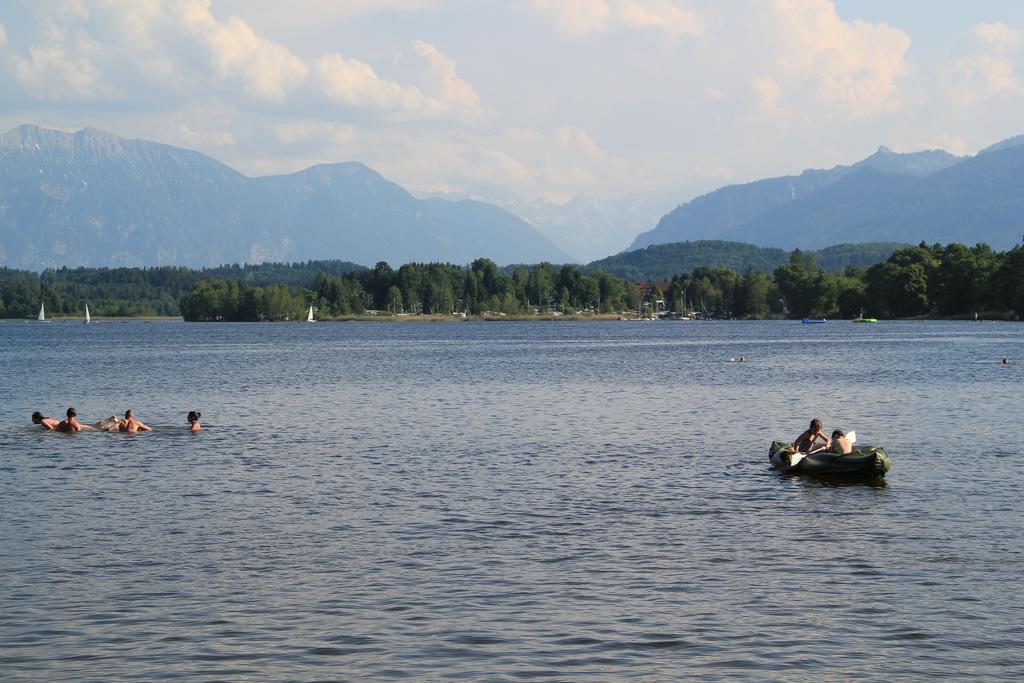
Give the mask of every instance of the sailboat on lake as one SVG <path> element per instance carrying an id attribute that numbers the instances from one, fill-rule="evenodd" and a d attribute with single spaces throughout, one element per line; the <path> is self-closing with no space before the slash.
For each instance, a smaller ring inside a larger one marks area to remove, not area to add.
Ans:
<path id="1" fill-rule="evenodd" d="M 42 302 L 41 305 L 39 313 L 37 317 L 37 321 L 40 322 L 48 322 L 45 318 L 44 309 L 44 305 Z"/>
<path id="2" fill-rule="evenodd" d="M 307 322 L 311 323 L 312 322 L 316 322 L 314 318 L 313 309 L 311 305 L 308 310 L 306 321 Z"/>
<path id="3" fill-rule="evenodd" d="M 91 321 L 88 305 L 86 303 L 85 310 L 85 315 L 84 324 L 89 324 Z"/>

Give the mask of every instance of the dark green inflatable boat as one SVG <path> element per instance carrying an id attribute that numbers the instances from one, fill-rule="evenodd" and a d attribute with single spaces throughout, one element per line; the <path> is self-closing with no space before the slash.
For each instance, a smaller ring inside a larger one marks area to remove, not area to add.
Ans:
<path id="1" fill-rule="evenodd" d="M 810 454 L 795 453 L 791 444 L 776 441 L 770 446 L 769 457 L 772 465 L 781 471 L 802 474 L 859 476 L 868 477 L 883 477 L 891 466 L 891 460 L 883 448 L 871 446 L 855 448 L 851 453 L 840 455 L 824 451 Z"/>

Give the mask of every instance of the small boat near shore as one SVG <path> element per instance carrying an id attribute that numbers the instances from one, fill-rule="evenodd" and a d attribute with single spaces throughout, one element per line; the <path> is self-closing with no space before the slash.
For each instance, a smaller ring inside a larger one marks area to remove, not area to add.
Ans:
<path id="1" fill-rule="evenodd" d="M 857 323 L 876 323 L 879 321 L 875 318 L 871 318 L 859 317 L 854 319 L 850 322 Z"/>
<path id="2" fill-rule="evenodd" d="M 823 318 L 819 319 L 814 319 L 804 318 L 802 321 L 803 324 L 823 324 L 827 322 L 827 320 Z"/>
<path id="3" fill-rule="evenodd" d="M 882 447 L 866 446 L 856 448 L 847 454 L 837 454 L 826 451 L 807 453 L 797 453 L 792 444 L 776 441 L 771 444 L 769 451 L 769 459 L 773 467 L 787 473 L 818 475 L 837 475 L 867 477 L 884 477 L 891 467 L 891 459 Z"/>

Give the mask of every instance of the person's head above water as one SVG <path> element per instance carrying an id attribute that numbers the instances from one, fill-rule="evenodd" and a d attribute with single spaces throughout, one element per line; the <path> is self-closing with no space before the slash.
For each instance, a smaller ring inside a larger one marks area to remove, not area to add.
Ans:
<path id="1" fill-rule="evenodd" d="M 126 411 L 124 416 L 126 420 L 129 420 L 133 418 L 134 414 L 133 410 L 131 409 L 126 410 Z"/>
<path id="2" fill-rule="evenodd" d="M 834 430 L 832 433 L 831 438 L 834 439 L 845 437 L 845 433 L 843 431 L 839 430 Z"/>
<path id="3" fill-rule="evenodd" d="M 45 419 L 49 419 L 40 412 L 36 411 L 32 415 L 31 419 L 34 424 L 39 424 Z"/>
<path id="4" fill-rule="evenodd" d="M 187 422 L 192 423 L 197 422 L 201 416 L 201 412 L 193 410 L 187 414 Z"/>
<path id="5" fill-rule="evenodd" d="M 820 432 L 822 428 L 822 422 L 818 419 L 814 419 L 810 422 L 809 431 L 815 433 Z"/>
<path id="6" fill-rule="evenodd" d="M 76 417 L 77 417 L 77 412 L 75 408 L 73 407 L 69 407 L 66 412 L 67 418 L 70 419 Z"/>

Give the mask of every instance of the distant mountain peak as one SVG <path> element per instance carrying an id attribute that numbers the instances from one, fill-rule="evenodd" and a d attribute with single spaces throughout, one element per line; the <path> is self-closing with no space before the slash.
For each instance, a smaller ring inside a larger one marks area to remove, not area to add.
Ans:
<path id="1" fill-rule="evenodd" d="M 115 141 L 119 142 L 125 139 L 112 133 L 93 127 L 86 127 L 74 133 L 74 137 L 78 138 L 99 140 L 106 141 Z"/>

